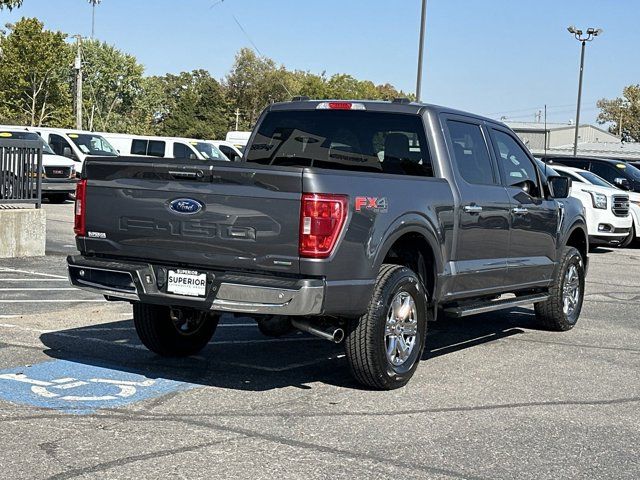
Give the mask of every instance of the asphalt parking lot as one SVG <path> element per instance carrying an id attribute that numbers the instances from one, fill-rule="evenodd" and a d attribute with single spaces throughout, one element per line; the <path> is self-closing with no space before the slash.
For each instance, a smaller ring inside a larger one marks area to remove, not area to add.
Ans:
<path id="1" fill-rule="evenodd" d="M 301 333 L 278 339 L 263 337 L 250 319 L 225 316 L 211 344 L 200 355 L 183 360 L 161 359 L 143 348 L 134 333 L 129 304 L 104 302 L 100 297 L 70 288 L 65 278 L 65 255 L 75 250 L 72 233 L 72 203 L 45 206 L 48 217 L 48 255 L 42 258 L 0 260 L 0 477 L 9 479 L 46 478 L 251 478 L 255 479 L 394 478 L 489 478 L 548 479 L 575 478 L 640 478 L 640 295 L 640 249 L 600 250 L 592 254 L 584 309 L 577 327 L 563 334 L 537 330 L 532 309 L 523 308 L 456 320 L 445 320 L 431 325 L 423 364 L 406 388 L 389 392 L 364 391 L 352 380 L 340 347 Z"/>

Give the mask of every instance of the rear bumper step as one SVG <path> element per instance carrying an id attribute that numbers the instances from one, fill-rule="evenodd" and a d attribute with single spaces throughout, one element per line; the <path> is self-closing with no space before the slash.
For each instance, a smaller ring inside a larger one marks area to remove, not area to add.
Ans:
<path id="1" fill-rule="evenodd" d="M 546 292 L 541 294 L 535 294 L 511 298 L 482 303 L 477 303 L 447 308 L 444 309 L 446 314 L 456 317 L 463 317 L 483 313 L 509 308 L 517 306 L 545 301 L 550 297 Z"/>
<path id="2" fill-rule="evenodd" d="M 193 297 L 167 293 L 162 279 L 165 275 L 166 267 L 134 262 L 111 261 L 80 256 L 71 256 L 67 258 L 70 282 L 73 286 L 115 299 L 165 305 L 190 307 L 202 310 L 275 315 L 288 315 L 297 316 L 316 315 L 322 312 L 325 290 L 325 281 L 318 279 L 289 279 L 252 277 L 222 272 L 200 271 L 207 274 L 207 293 L 205 297 Z"/>

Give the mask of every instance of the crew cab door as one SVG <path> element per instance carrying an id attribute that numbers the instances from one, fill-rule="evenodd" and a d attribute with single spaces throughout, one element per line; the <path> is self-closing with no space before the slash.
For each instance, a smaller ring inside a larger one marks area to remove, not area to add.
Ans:
<path id="1" fill-rule="evenodd" d="M 457 297 L 472 296 L 499 290 L 505 285 L 509 247 L 510 201 L 504 187 L 500 181 L 497 166 L 489 150 L 485 128 L 475 119 L 461 116 L 445 115 L 444 119 L 449 155 L 452 160 L 452 173 L 456 184 L 459 197 L 456 213 L 457 226 L 452 257 L 451 269 L 454 277 L 452 294 Z"/>
<path id="2" fill-rule="evenodd" d="M 535 285 L 550 280 L 555 266 L 557 230 L 560 218 L 558 202 L 552 199 L 547 201 L 539 172 L 534 161 L 514 134 L 508 130 L 493 126 L 489 129 L 502 180 L 508 194 L 511 207 L 510 217 L 511 225 L 510 245 L 509 249 L 507 283 L 511 286 Z"/>

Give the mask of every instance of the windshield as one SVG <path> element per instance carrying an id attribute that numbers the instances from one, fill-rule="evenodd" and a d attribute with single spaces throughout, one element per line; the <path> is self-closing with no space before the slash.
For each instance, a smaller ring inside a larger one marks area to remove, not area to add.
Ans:
<path id="1" fill-rule="evenodd" d="M 581 171 L 576 173 L 585 179 L 590 183 L 594 185 L 611 188 L 616 188 L 611 184 L 597 175 L 591 172 L 587 171 Z"/>
<path id="2" fill-rule="evenodd" d="M 225 161 L 229 160 L 218 148 L 211 144 L 207 142 L 190 142 L 198 151 L 205 159 L 216 160 L 221 160 Z"/>
<path id="3" fill-rule="evenodd" d="M 21 140 L 32 140 L 41 141 L 43 154 L 48 155 L 53 155 L 55 154 L 49 145 L 38 134 L 34 132 L 24 131 L 0 131 L 0 136 L 4 138 L 9 138 Z"/>
<path id="4" fill-rule="evenodd" d="M 118 156 L 118 152 L 101 136 L 92 134 L 67 133 L 68 137 L 75 143 L 82 153 L 86 155 L 107 156 Z"/>
<path id="5" fill-rule="evenodd" d="M 640 181 L 640 170 L 632 165 L 620 162 L 615 165 L 617 169 L 618 169 L 625 172 L 631 177 L 635 180 Z"/>

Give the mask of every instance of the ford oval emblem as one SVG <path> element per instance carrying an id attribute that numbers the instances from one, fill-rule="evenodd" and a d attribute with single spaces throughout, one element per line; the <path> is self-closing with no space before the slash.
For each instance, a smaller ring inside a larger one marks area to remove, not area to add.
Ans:
<path id="1" fill-rule="evenodd" d="M 187 215 L 195 214 L 199 212 L 203 209 L 204 205 L 198 201 L 193 199 L 185 198 L 180 198 L 174 200 L 170 202 L 170 209 L 175 212 L 181 214 L 189 214 Z"/>

